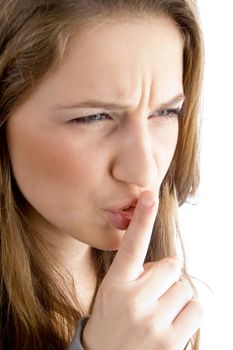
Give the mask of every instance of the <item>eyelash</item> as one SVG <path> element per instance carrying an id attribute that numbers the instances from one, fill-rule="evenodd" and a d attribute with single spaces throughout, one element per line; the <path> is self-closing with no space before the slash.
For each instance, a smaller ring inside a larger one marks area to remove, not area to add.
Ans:
<path id="1" fill-rule="evenodd" d="M 108 118 L 104 119 L 91 119 L 101 116 L 110 116 L 110 114 L 106 113 L 97 113 L 95 114 L 83 117 L 73 119 L 73 120 L 70 121 L 79 124 L 88 125 L 96 123 L 94 124 L 96 124 L 103 121 L 104 120 L 112 120 Z M 179 116 L 178 117 L 182 115 L 182 106 L 180 109 L 180 107 L 176 109 L 166 109 L 162 110 L 159 112 L 157 112 L 156 116 L 160 116 L 163 119 L 169 120 L 175 116 Z M 166 114 L 164 115 L 160 114 L 164 112 L 166 112 Z"/>

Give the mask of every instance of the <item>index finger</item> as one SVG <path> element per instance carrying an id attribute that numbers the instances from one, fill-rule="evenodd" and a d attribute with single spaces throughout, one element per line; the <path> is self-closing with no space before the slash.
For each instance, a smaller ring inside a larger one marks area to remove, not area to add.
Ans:
<path id="1" fill-rule="evenodd" d="M 155 198 L 155 194 L 149 190 L 142 193 L 135 209 L 134 215 L 126 232 L 122 240 L 120 247 L 108 272 L 109 277 L 122 281 L 120 282 L 135 280 L 143 271 L 143 267 L 148 248 L 153 230 L 153 228 L 158 208 L 159 200 Z M 147 203 L 149 207 L 145 207 L 143 203 Z"/>

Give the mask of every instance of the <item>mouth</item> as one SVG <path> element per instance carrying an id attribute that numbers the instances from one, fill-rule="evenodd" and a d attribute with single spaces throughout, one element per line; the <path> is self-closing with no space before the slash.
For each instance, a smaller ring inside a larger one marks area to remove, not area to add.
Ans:
<path id="1" fill-rule="evenodd" d="M 123 210 L 116 212 L 111 212 L 110 210 L 108 217 L 111 224 L 116 228 L 120 230 L 126 230 L 128 227 L 131 221 L 134 214 L 135 209 L 136 208 L 131 206 L 131 207 L 126 208 Z"/>
<path id="2" fill-rule="evenodd" d="M 126 217 L 127 218 L 132 219 L 135 209 L 136 205 L 135 206 L 131 206 L 127 208 L 126 208 L 121 211 L 120 212 L 121 215 Z"/>
<path id="3" fill-rule="evenodd" d="M 117 205 L 111 207 L 107 209 L 106 210 L 108 214 L 108 218 L 111 225 L 118 229 L 122 230 L 126 230 L 127 229 L 134 214 L 135 208 L 138 202 L 139 198 L 135 197 L 136 198 L 123 202 L 122 202 Z"/>
<path id="4" fill-rule="evenodd" d="M 132 210 L 134 210 L 135 206 L 136 207 L 136 203 L 135 205 L 130 205 L 127 207 L 121 210 L 124 212 L 128 212 Z"/>
<path id="5" fill-rule="evenodd" d="M 120 212 L 126 212 L 132 208 L 135 208 L 137 204 L 138 200 L 138 198 L 136 198 L 132 200 L 127 202 L 124 204 L 117 205 L 109 208 L 105 210 L 108 210 L 106 211 L 117 212 L 115 213 Z"/>

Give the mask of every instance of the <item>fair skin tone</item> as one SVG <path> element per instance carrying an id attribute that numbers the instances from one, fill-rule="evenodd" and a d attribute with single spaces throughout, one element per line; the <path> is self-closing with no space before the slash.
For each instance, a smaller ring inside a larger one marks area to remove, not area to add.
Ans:
<path id="1" fill-rule="evenodd" d="M 127 231 L 115 229 L 109 221 L 105 209 L 141 195 L 145 191 L 151 191 L 157 199 L 160 186 L 173 157 L 178 137 L 178 116 L 172 113 L 171 118 L 162 117 L 160 112 L 170 108 L 178 108 L 182 107 L 183 44 L 181 36 L 175 25 L 168 19 L 158 17 L 156 21 L 149 19 L 115 21 L 103 23 L 94 30 L 84 31 L 72 39 L 67 55 L 56 71 L 50 73 L 9 119 L 7 126 L 7 137 L 14 174 L 21 192 L 30 204 L 29 216 L 44 237 L 54 244 L 64 264 L 74 277 L 79 293 L 86 294 L 84 304 L 87 310 L 92 299 L 94 274 L 90 261 L 90 246 L 103 250 L 118 250 L 125 235 L 131 233 L 142 250 L 133 250 L 130 264 L 123 254 L 111 272 L 117 279 L 132 280 L 142 272 L 142 259 L 148 240 L 151 224 L 156 215 L 156 209 L 144 218 L 133 223 L 133 219 Z M 165 292 L 178 278 L 181 270 L 173 263 L 173 269 L 163 268 L 163 287 L 155 296 Z M 120 104 L 123 108 L 85 107 L 76 106 L 87 100 L 94 100 Z M 79 124 L 73 119 L 95 114 L 96 113 L 108 113 L 106 118 L 88 125 Z M 98 321 L 100 304 L 97 303 L 92 322 L 87 328 L 88 336 L 95 344 L 95 334 L 102 331 L 95 332 L 93 324 Z M 125 266 L 128 274 L 123 276 L 119 275 L 119 266 Z M 86 344 L 87 349 L 96 349 L 107 348 L 100 344 L 95 348 L 92 344 Z M 190 337 L 195 326 L 185 334 Z M 152 347 L 127 347 L 136 349 L 153 348 Z M 167 103 L 180 95 L 171 105 Z M 140 230 L 137 240 L 136 230 Z M 187 295 L 183 304 L 187 303 Z"/>

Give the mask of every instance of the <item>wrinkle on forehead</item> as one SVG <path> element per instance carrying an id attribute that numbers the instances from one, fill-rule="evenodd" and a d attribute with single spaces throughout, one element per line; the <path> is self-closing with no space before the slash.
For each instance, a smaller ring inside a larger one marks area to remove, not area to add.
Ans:
<path id="1" fill-rule="evenodd" d="M 110 92 L 116 99 L 138 101 L 141 94 L 136 88 L 142 86 L 145 88 L 151 87 L 151 94 L 155 95 L 158 84 L 168 80 L 175 81 L 177 75 L 174 71 L 174 67 L 183 68 L 183 40 L 180 32 L 177 27 L 171 19 L 162 17 L 155 17 L 153 21 L 148 18 L 148 21 L 135 19 L 135 21 L 130 18 L 129 22 L 111 23 L 106 27 L 102 26 L 95 32 L 85 33 L 78 37 L 74 45 L 77 54 L 76 59 L 81 65 L 80 71 L 82 68 L 87 73 L 88 85 L 98 94 L 98 89 L 105 85 L 111 87 Z M 141 35 L 138 35 L 138 25 L 142 28 Z M 83 87 L 86 81 L 82 81 Z M 147 33 L 145 39 L 145 28 Z M 101 37 L 101 42 L 97 39 Z M 173 64 L 171 66 L 171 56 Z M 172 98 L 173 91 L 170 92 Z M 136 96 L 132 96 L 135 92 Z"/>
<path id="2" fill-rule="evenodd" d="M 102 23 L 93 30 L 83 30 L 71 39 L 68 52 L 61 66 L 46 80 L 50 101 L 64 101 L 72 104 L 91 98 L 131 105 L 133 109 L 139 105 L 148 104 L 152 110 L 157 104 L 167 101 L 183 91 L 183 40 L 180 32 L 175 23 L 170 18 L 154 16 L 154 18 L 142 19 L 130 19 L 123 21 L 109 20 Z"/>

